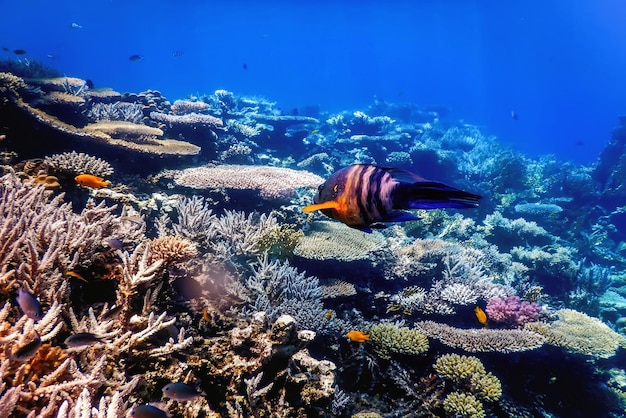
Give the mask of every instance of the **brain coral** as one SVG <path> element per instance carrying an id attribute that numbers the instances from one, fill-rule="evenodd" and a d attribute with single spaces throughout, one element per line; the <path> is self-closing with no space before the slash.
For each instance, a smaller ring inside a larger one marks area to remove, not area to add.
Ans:
<path id="1" fill-rule="evenodd" d="M 561 347 L 570 352 L 590 356 L 596 358 L 609 358 L 615 354 L 620 345 L 624 343 L 624 338 L 598 319 L 577 311 L 569 309 L 560 309 L 556 313 L 560 319 L 549 324 L 537 322 L 527 324 L 526 328 L 545 336 L 547 343 Z"/>
<path id="2" fill-rule="evenodd" d="M 380 357 L 389 359 L 393 353 L 415 355 L 422 354 L 428 350 L 428 341 L 426 336 L 419 331 L 414 329 L 410 329 L 406 327 L 398 327 L 392 324 L 379 324 L 371 327 L 370 334 L 370 340 L 374 345 L 376 350 Z"/>
<path id="3" fill-rule="evenodd" d="M 342 224 L 337 222 L 325 221 L 313 222 L 310 229 L 301 240 L 294 250 L 294 254 L 305 259 L 316 260 L 334 260 L 348 262 L 360 260 L 369 260 L 374 252 L 381 250 L 385 247 L 386 242 L 383 236 L 379 233 L 365 234 L 358 230 L 349 228 Z"/>

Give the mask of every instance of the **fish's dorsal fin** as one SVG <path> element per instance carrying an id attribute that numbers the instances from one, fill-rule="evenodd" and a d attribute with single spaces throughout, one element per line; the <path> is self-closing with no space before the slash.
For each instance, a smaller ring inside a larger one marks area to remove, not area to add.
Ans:
<path id="1" fill-rule="evenodd" d="M 329 201 L 317 204 L 309 205 L 303 208 L 303 212 L 308 213 L 319 210 L 328 209 L 335 209 L 339 207 L 339 203 L 335 201 Z"/>
<path id="2" fill-rule="evenodd" d="M 401 169 L 395 168 L 389 168 L 379 167 L 384 170 L 395 180 L 399 182 L 407 183 L 411 183 L 420 182 L 426 181 L 427 180 L 409 171 Z"/>

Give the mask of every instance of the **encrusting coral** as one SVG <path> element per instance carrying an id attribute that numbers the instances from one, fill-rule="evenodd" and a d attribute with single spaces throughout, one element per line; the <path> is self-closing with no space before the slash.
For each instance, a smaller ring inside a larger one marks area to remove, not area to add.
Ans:
<path id="1" fill-rule="evenodd" d="M 366 236 L 361 232 L 357 230 L 348 228 L 340 223 L 327 221 L 316 221 L 310 225 L 309 229 L 296 246 L 294 250 L 295 255 L 304 259 L 321 261 L 348 262 L 362 260 L 369 260 L 374 253 L 384 251 L 386 243 L 385 238 L 376 232 Z"/>

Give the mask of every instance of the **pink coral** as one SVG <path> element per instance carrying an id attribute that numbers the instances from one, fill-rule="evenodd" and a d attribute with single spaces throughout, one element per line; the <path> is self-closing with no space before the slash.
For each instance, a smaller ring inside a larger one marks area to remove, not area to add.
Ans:
<path id="1" fill-rule="evenodd" d="M 526 323 L 534 321 L 538 318 L 541 308 L 537 303 L 533 302 L 521 301 L 518 296 L 509 296 L 505 298 L 493 298 L 488 301 L 486 308 L 486 312 L 489 319 L 495 322 L 503 322 L 511 326 L 520 326 Z"/>

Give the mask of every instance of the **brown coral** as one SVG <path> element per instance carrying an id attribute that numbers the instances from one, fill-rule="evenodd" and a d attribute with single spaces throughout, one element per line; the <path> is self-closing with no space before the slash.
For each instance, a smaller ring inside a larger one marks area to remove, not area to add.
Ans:
<path id="1" fill-rule="evenodd" d="M 151 240 L 150 245 L 150 258 L 151 262 L 159 260 L 163 260 L 164 264 L 168 265 L 185 262 L 198 255 L 198 251 L 196 245 L 191 241 L 185 238 L 178 236 L 163 236 Z"/>

